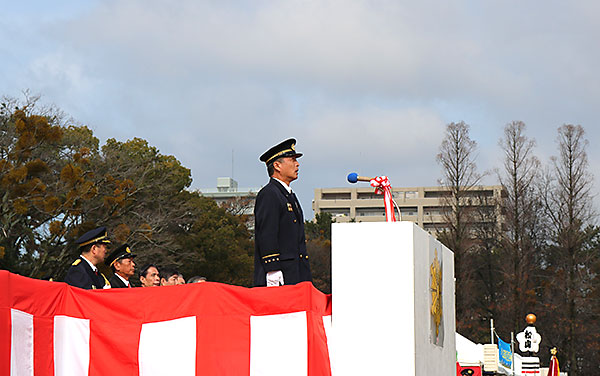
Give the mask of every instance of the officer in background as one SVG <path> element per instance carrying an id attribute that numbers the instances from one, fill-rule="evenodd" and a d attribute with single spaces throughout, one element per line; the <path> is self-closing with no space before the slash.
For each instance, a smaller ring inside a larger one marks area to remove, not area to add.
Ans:
<path id="1" fill-rule="evenodd" d="M 73 262 L 66 275 L 65 282 L 69 285 L 86 289 L 93 289 L 110 288 L 110 284 L 104 275 L 98 271 L 98 265 L 103 262 L 109 249 L 111 242 L 108 237 L 106 227 L 101 227 L 87 232 L 80 237 L 75 242 L 79 247 L 81 254 L 78 259 Z"/>
<path id="2" fill-rule="evenodd" d="M 254 282 L 255 286 L 274 286 L 294 284 L 304 281 L 312 281 L 311 271 L 305 244 L 304 221 L 302 209 L 295 195 L 290 188 L 290 183 L 298 178 L 298 172 L 299 164 L 297 159 L 303 155 L 295 151 L 296 140 L 292 138 L 284 141 L 268 150 L 260 157 L 260 161 L 265 162 L 270 180 L 268 184 L 260 190 L 257 196 L 254 210 L 255 218 L 255 259 Z"/>
<path id="3" fill-rule="evenodd" d="M 114 250 L 105 260 L 105 264 L 111 268 L 113 275 L 109 277 L 111 288 L 130 288 L 131 287 L 129 280 L 134 274 L 136 265 L 133 259 L 137 256 L 132 253 L 128 244 L 123 244 L 123 245 Z"/>

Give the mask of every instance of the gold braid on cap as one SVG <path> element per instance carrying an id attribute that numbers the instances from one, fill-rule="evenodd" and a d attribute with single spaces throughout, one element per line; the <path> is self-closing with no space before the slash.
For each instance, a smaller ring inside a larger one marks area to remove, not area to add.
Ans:
<path id="1" fill-rule="evenodd" d="M 79 245 L 79 247 L 81 247 L 94 243 L 99 242 L 99 241 L 107 238 L 107 234 L 105 233 L 103 236 L 96 238 L 93 239 Z M 110 241 L 108 241 L 106 242 L 110 243 Z"/>
<path id="2" fill-rule="evenodd" d="M 290 149 L 286 149 L 277 153 L 270 158 L 265 162 L 267 164 L 272 160 L 288 152 L 295 152 L 295 144 L 292 144 Z"/>
<path id="3" fill-rule="evenodd" d="M 109 267 L 112 267 L 115 263 L 116 262 L 124 258 L 125 258 L 126 254 L 125 254 L 121 256 L 116 258 L 110 263 Z M 131 251 L 129 247 L 126 247 L 125 253 L 131 253 Z"/>

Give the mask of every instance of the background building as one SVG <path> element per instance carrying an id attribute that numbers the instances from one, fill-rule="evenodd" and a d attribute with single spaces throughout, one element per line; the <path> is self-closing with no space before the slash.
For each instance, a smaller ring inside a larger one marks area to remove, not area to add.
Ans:
<path id="1" fill-rule="evenodd" d="M 203 196 L 213 198 L 218 205 L 224 208 L 234 215 L 246 215 L 248 227 L 252 229 L 254 225 L 254 214 L 253 214 L 256 195 L 262 187 L 248 188 L 239 188 L 237 183 L 233 178 L 227 177 L 219 177 L 217 180 L 217 188 L 202 188 L 197 191 Z"/>
<path id="2" fill-rule="evenodd" d="M 313 210 L 315 214 L 328 213 L 338 222 L 372 222 L 385 221 L 385 216 L 383 196 L 375 193 L 375 188 L 369 187 L 327 188 L 318 188 L 314 190 Z M 414 187 L 410 188 L 392 188 L 392 196 L 400 209 L 401 218 L 399 218 L 396 209 L 396 219 L 414 222 L 426 230 L 433 233 L 445 228 L 447 219 L 445 215 L 449 209 L 447 202 L 443 197 L 449 195 L 449 191 L 443 187 Z M 468 192 L 467 197 L 473 207 L 491 213 L 500 214 L 499 205 L 502 192 L 502 186 L 482 186 Z"/>

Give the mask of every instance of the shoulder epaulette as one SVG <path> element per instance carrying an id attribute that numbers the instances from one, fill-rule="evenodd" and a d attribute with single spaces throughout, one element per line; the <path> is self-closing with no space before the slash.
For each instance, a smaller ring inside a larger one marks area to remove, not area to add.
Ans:
<path id="1" fill-rule="evenodd" d="M 75 260 L 72 264 L 72 266 L 77 266 L 81 261 L 81 259 L 79 259 Z"/>

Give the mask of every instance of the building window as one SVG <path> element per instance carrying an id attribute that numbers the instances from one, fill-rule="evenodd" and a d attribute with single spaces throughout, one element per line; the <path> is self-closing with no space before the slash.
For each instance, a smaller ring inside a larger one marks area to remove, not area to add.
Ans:
<path id="1" fill-rule="evenodd" d="M 441 232 L 449 230 L 449 228 L 446 224 L 442 223 L 424 223 L 423 226 L 424 230 L 429 231 L 427 232 L 434 233 Z"/>
<path id="2" fill-rule="evenodd" d="M 447 208 L 439 207 L 424 207 L 424 215 L 427 216 L 432 216 L 445 215 L 448 210 Z"/>
<path id="3" fill-rule="evenodd" d="M 481 198 L 486 197 L 493 197 L 494 193 L 493 190 L 477 190 L 475 191 L 469 191 L 464 195 L 467 197 Z"/>
<path id="4" fill-rule="evenodd" d="M 418 192 L 416 191 L 393 191 L 391 196 L 395 199 L 406 200 L 417 199 L 418 197 Z"/>
<path id="5" fill-rule="evenodd" d="M 405 193 L 405 197 L 407 200 L 410 199 L 417 199 L 418 197 L 418 192 L 416 191 L 406 191 Z"/>
<path id="6" fill-rule="evenodd" d="M 418 210 L 417 207 L 400 207 L 400 211 L 402 216 L 415 216 L 418 214 Z"/>
<path id="7" fill-rule="evenodd" d="M 358 192 L 357 197 L 359 199 L 382 199 L 383 197 L 383 195 L 379 195 L 373 192 Z"/>
<path id="8" fill-rule="evenodd" d="M 330 214 L 333 218 L 338 217 L 345 217 L 350 215 L 350 209 L 348 208 L 323 208 L 319 211 L 321 211 L 321 213 L 325 213 Z"/>
<path id="9" fill-rule="evenodd" d="M 371 217 L 376 216 L 378 217 L 385 216 L 385 209 L 383 208 L 357 208 L 356 211 L 356 216 L 367 216 Z"/>
<path id="10" fill-rule="evenodd" d="M 350 200 L 351 198 L 351 193 L 349 192 L 340 192 L 338 193 L 322 193 L 322 200 Z"/>
<path id="11" fill-rule="evenodd" d="M 451 192 L 446 190 L 442 190 L 438 191 L 437 190 L 435 191 L 425 191 L 425 195 L 424 193 L 425 198 L 434 198 L 447 197 L 451 196 Z"/>

